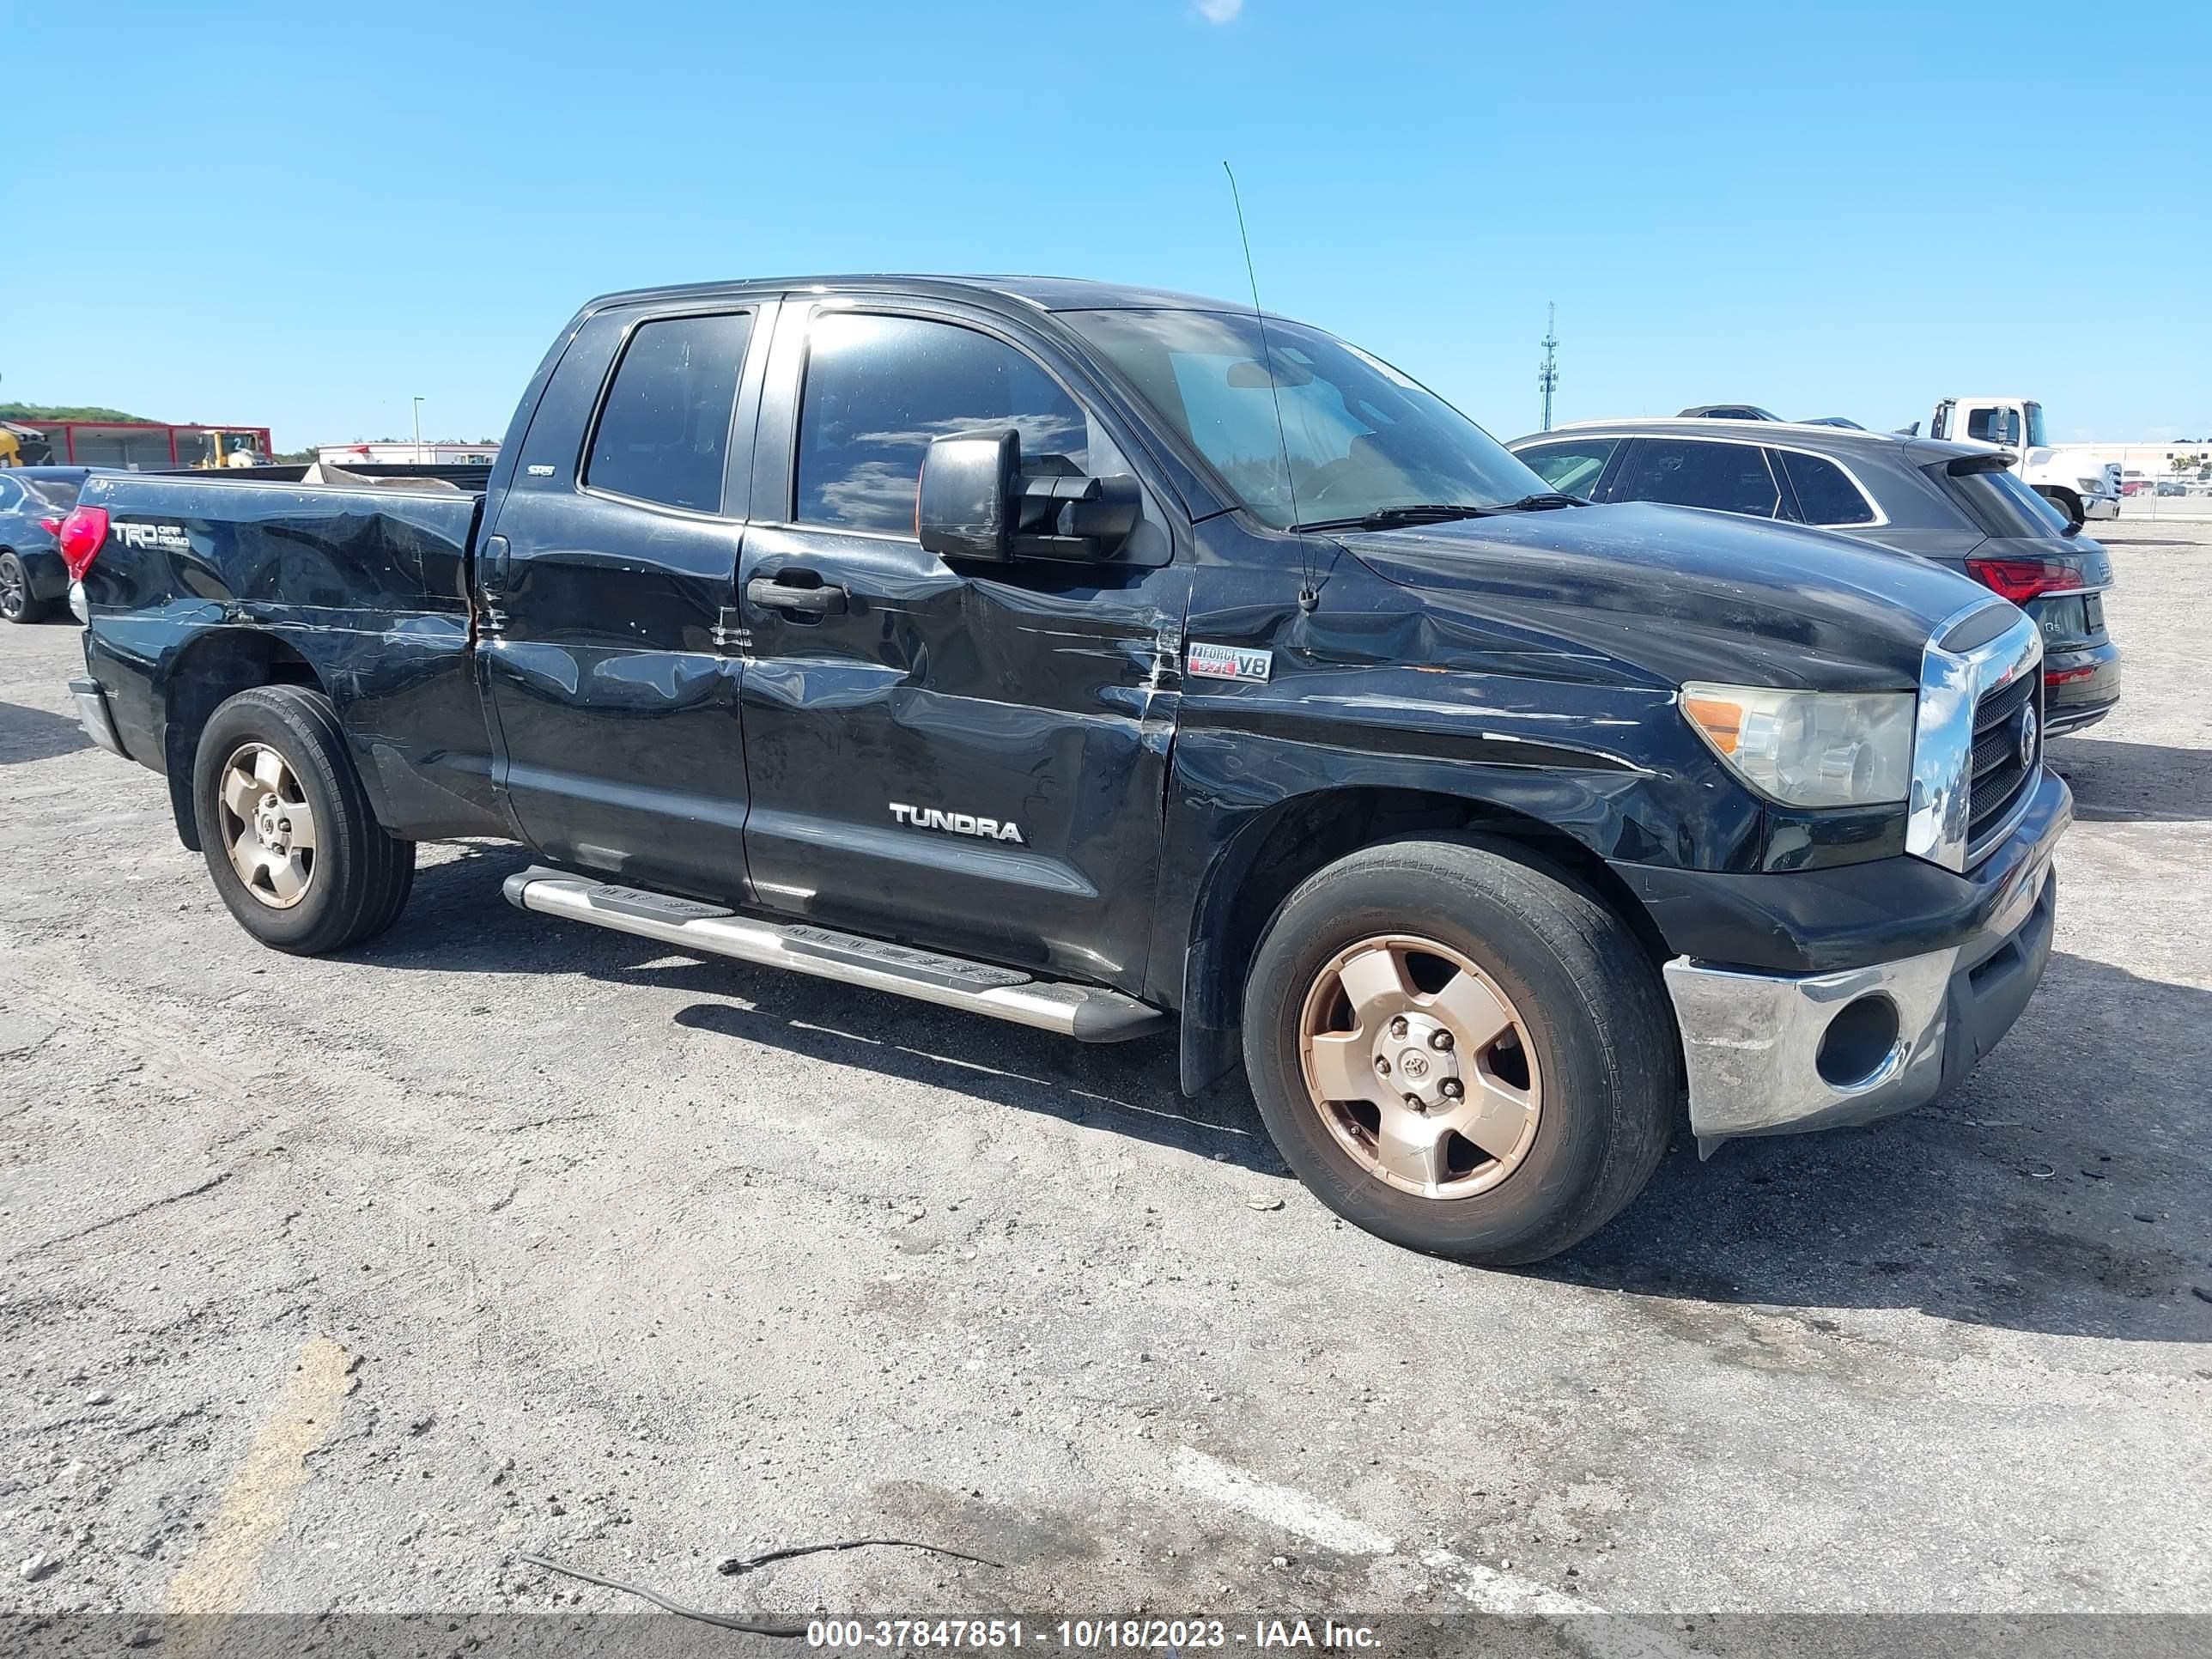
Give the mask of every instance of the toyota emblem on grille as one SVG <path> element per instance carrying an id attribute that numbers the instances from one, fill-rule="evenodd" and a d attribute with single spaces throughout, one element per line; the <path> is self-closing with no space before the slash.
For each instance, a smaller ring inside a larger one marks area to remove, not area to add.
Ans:
<path id="1" fill-rule="evenodd" d="M 2023 707 L 2018 738 L 2018 755 L 2022 771 L 2032 771 L 2036 761 L 2038 750 L 2039 720 L 2033 701 Z"/>

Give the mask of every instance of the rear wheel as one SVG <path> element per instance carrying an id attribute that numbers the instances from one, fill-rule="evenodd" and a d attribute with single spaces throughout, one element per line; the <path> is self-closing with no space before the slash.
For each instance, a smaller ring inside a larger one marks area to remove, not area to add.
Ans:
<path id="1" fill-rule="evenodd" d="M 1309 1188 L 1335 1212 L 1386 1239 L 1419 1250 L 1495 1266 L 1534 1262 L 1568 1248 L 1608 1221 L 1641 1189 L 1665 1147 L 1680 1091 L 1679 1048 L 1657 974 L 1632 932 L 1592 896 L 1504 843 L 1406 841 L 1367 848 L 1314 875 L 1285 902 L 1260 945 L 1247 989 L 1243 1024 L 1247 1067 L 1261 1113 L 1281 1152 Z"/>
<path id="2" fill-rule="evenodd" d="M 29 575 L 19 555 L 12 550 L 0 551 L 0 621 L 14 623 L 30 623 L 42 620 L 50 609 L 51 602 L 34 596 Z"/>
<path id="3" fill-rule="evenodd" d="M 412 885 L 415 844 L 389 836 L 374 820 L 328 699 L 303 687 L 278 684 L 243 692 L 218 707 L 201 736 L 194 772 L 194 805 L 201 844 L 216 888 L 240 926 L 266 945 L 296 954 L 317 954 L 345 947 L 384 932 L 396 920 Z"/>

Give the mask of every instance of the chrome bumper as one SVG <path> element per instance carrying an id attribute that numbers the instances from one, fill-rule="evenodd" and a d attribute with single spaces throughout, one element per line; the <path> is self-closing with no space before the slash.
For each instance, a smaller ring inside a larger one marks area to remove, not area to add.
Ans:
<path id="1" fill-rule="evenodd" d="M 97 681 L 88 677 L 77 677 L 68 681 L 69 689 L 76 705 L 79 720 L 88 737 L 99 746 L 118 756 L 125 755 L 106 702 L 104 692 Z"/>
<path id="2" fill-rule="evenodd" d="M 1704 1152 L 1726 1139 L 1860 1124 L 1921 1106 L 1962 1076 L 2008 1030 L 2039 981 L 2050 950 L 2055 906 L 2055 876 L 2047 859 L 2022 882 L 1985 930 L 1964 945 L 1896 961 L 1826 974 L 1790 976 L 1710 966 L 1678 957 L 1662 969 L 1682 1035 L 1691 1122 Z"/>

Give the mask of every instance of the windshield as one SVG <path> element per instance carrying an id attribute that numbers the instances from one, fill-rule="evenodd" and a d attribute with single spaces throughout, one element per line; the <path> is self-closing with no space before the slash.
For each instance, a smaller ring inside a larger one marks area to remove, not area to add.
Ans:
<path id="1" fill-rule="evenodd" d="M 1489 435 L 1431 392 L 1376 358 L 1315 329 L 1270 319 L 1264 350 L 1255 316 L 1179 310 L 1124 310 L 1066 313 L 1063 319 L 1091 343 L 1133 386 L 1160 417 L 1188 440 L 1245 508 L 1273 527 L 1352 519 L 1413 506 L 1498 507 L 1548 492 L 1549 486 Z M 1276 373 L 1272 392 L 1265 360 L 1270 356 Z M 1281 428 L 1279 435 L 1275 392 L 1280 394 Z"/>
<path id="2" fill-rule="evenodd" d="M 2039 404 L 2029 402 L 2025 404 L 2027 432 L 2026 445 L 2033 447 L 2045 447 L 2048 444 L 2043 411 Z"/>
<path id="3" fill-rule="evenodd" d="M 1950 490 L 1989 536 L 2002 538 L 2055 537 L 2065 532 L 2066 517 L 2010 471 L 1996 468 L 1952 475 L 1939 466 L 1933 474 L 1940 483 L 1948 483 Z"/>

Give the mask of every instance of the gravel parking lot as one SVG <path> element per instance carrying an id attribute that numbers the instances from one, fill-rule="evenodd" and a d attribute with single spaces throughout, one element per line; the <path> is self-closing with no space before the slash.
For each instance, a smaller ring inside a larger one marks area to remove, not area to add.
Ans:
<path id="1" fill-rule="evenodd" d="M 2051 972 L 2018 1029 L 1965 1087 L 1917 1115 L 1873 1129 L 1732 1146 L 1701 1164 L 1685 1131 L 1644 1198 L 1596 1239 L 1540 1271 L 1486 1273 L 1403 1255 L 1336 1222 L 1281 1171 L 1240 1086 L 1182 1101 L 1168 1040 L 1106 1051 L 514 912 L 498 890 L 521 855 L 490 844 L 428 848 L 410 908 L 392 933 L 346 957 L 296 962 L 253 945 L 173 836 L 161 781 L 86 744 L 62 686 L 78 646 L 67 623 L 0 630 L 0 1515 L 5 1609 L 612 1609 L 634 1604 L 519 1561 L 535 1550 L 720 1609 L 1462 1610 L 1562 1595 L 1676 1627 L 1686 1610 L 2212 1612 L 2212 525 L 2120 522 L 2110 615 L 2129 675 L 2119 714 L 2051 752 L 2077 792 Z M 894 1549 L 812 1556 L 727 1577 L 714 1564 L 786 1544 L 887 1535 L 935 1540 L 1005 1563 L 998 1569 Z"/>

